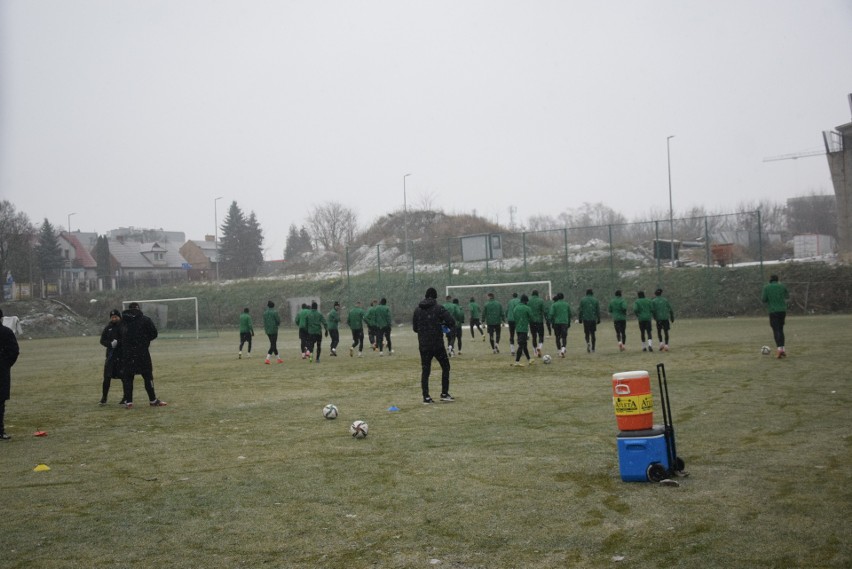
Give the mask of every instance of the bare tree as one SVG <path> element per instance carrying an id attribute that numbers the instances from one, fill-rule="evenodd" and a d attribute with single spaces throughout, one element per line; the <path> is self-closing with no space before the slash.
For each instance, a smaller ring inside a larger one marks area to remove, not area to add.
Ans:
<path id="1" fill-rule="evenodd" d="M 29 277 L 32 258 L 32 243 L 36 230 L 25 213 L 17 211 L 14 205 L 6 200 L 1 200 L 0 205 L 0 277 L 4 282 L 8 271 L 19 280 Z"/>
<path id="2" fill-rule="evenodd" d="M 357 215 L 355 211 L 337 202 L 330 202 L 312 208 L 308 221 L 308 225 L 315 241 L 325 249 L 330 251 L 341 252 L 345 245 L 353 241 L 357 230 Z"/>
<path id="3" fill-rule="evenodd" d="M 434 211 L 436 197 L 435 193 L 430 191 L 424 194 L 420 194 L 417 201 L 416 206 L 418 209 L 426 211 Z"/>

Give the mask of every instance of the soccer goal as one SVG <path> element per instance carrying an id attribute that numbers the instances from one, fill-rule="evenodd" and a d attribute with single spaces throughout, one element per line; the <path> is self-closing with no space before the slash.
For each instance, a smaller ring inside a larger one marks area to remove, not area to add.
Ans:
<path id="1" fill-rule="evenodd" d="M 538 288 L 542 289 L 542 294 L 544 294 L 544 288 L 546 287 L 547 298 L 552 298 L 552 286 L 551 281 L 535 281 L 517 282 L 486 284 L 466 285 L 447 285 L 445 295 L 450 295 L 452 291 L 472 290 L 475 293 L 487 294 L 489 292 L 494 292 L 499 296 L 509 296 L 512 292 L 527 293 Z M 503 295 L 499 294 L 500 290 L 504 291 Z"/>
<path id="2" fill-rule="evenodd" d="M 183 303 L 184 307 L 190 300 L 193 304 L 194 316 L 194 323 L 196 339 L 200 338 L 198 302 L 197 297 L 185 297 L 183 298 L 155 299 L 151 300 L 128 300 L 122 301 L 122 308 L 126 309 L 129 304 L 134 302 L 139 303 L 143 313 L 152 318 L 157 324 L 158 329 L 163 330 L 168 329 L 169 319 L 169 306 L 173 303 Z M 171 321 L 177 321 L 176 318 Z"/>

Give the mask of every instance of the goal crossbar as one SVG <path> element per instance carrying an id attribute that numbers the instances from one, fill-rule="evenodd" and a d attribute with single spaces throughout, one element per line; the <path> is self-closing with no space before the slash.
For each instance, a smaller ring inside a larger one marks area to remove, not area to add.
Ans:
<path id="1" fill-rule="evenodd" d="M 473 289 L 481 289 L 514 287 L 515 288 L 534 286 L 547 286 L 547 298 L 552 298 L 552 282 L 548 280 L 546 281 L 532 281 L 518 282 L 498 283 L 467 285 L 446 285 L 445 295 L 450 295 L 450 290 Z"/>
<path id="2" fill-rule="evenodd" d="M 148 304 L 155 304 L 167 302 L 184 301 L 194 301 L 195 329 L 196 335 L 196 339 L 200 338 L 199 316 L 198 307 L 198 301 L 197 297 L 184 297 L 182 298 L 150 299 L 148 300 L 130 300 L 122 301 L 122 308 L 124 308 L 131 303 Z"/>

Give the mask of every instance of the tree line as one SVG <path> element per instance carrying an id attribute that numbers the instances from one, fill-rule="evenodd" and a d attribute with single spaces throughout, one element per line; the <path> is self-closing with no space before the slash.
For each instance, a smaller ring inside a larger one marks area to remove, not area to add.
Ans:
<path id="1" fill-rule="evenodd" d="M 47 219 L 37 226 L 31 222 L 26 213 L 19 211 L 9 200 L 1 200 L 0 205 L 0 274 L 4 281 L 9 274 L 18 282 L 36 282 L 40 280 L 52 281 L 58 279 L 67 265 L 60 244 L 60 231 Z M 257 275 L 263 263 L 263 233 L 254 211 L 246 215 L 234 200 L 220 228 L 222 233 L 218 249 L 220 274 L 227 278 L 245 278 Z M 99 235 L 91 253 L 97 264 L 98 277 L 113 275 L 113 268 L 109 248 L 109 241 L 106 235 Z"/>
<path id="2" fill-rule="evenodd" d="M 18 281 L 55 280 L 66 265 L 59 243 L 59 232 L 46 218 L 37 228 L 24 212 L 19 212 L 11 202 L 4 200 L 0 202 L 0 278 L 10 274 Z M 312 207 L 302 227 L 290 226 L 283 255 L 285 260 L 294 261 L 304 254 L 320 249 L 340 253 L 361 234 L 358 224 L 358 216 L 354 210 L 337 202 L 329 202 Z M 834 195 L 810 195 L 787 200 L 786 204 L 767 201 L 742 203 L 736 208 L 739 213 L 761 210 L 762 231 L 789 234 L 816 233 L 837 236 L 836 201 Z M 221 237 L 218 250 L 220 275 L 226 278 L 247 278 L 257 275 L 263 264 L 263 231 L 253 210 L 247 216 L 234 200 L 221 226 Z M 591 227 L 629 223 L 624 215 L 601 203 L 584 203 L 580 207 L 552 215 L 537 215 L 530 218 L 521 231 L 538 231 L 571 227 Z M 108 238 L 100 235 L 92 254 L 98 264 L 98 276 L 109 276 L 111 272 Z M 713 213 L 699 207 L 677 214 L 680 219 L 713 217 Z M 648 219 L 668 219 L 668 212 L 650 212 Z"/>

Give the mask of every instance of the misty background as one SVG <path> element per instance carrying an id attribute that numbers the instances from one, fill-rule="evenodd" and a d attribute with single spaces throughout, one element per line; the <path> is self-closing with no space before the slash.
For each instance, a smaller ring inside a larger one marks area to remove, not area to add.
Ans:
<path id="1" fill-rule="evenodd" d="M 79 230 L 103 233 L 115 227 L 146 227 L 185 232 L 188 239 L 204 239 L 234 200 L 246 213 L 254 212 L 265 236 L 264 257 L 281 259 L 290 224 L 304 225 L 313 207 L 335 201 L 355 211 L 362 228 L 391 211 L 429 206 L 451 213 L 474 213 L 507 226 L 523 227 L 535 216 L 556 214 L 599 202 L 633 220 L 669 213 L 668 139 L 674 216 L 700 206 L 711 212 L 734 212 L 740 204 L 833 192 L 825 157 L 763 162 L 768 157 L 822 150 L 822 131 L 849 122 L 852 4 L 846 0 L 756 0 L 697 3 L 657 0 L 648 2 L 502 1 L 204 1 L 6 0 L 0 4 L 0 195 L 38 224 L 47 217 L 57 228 Z"/>

